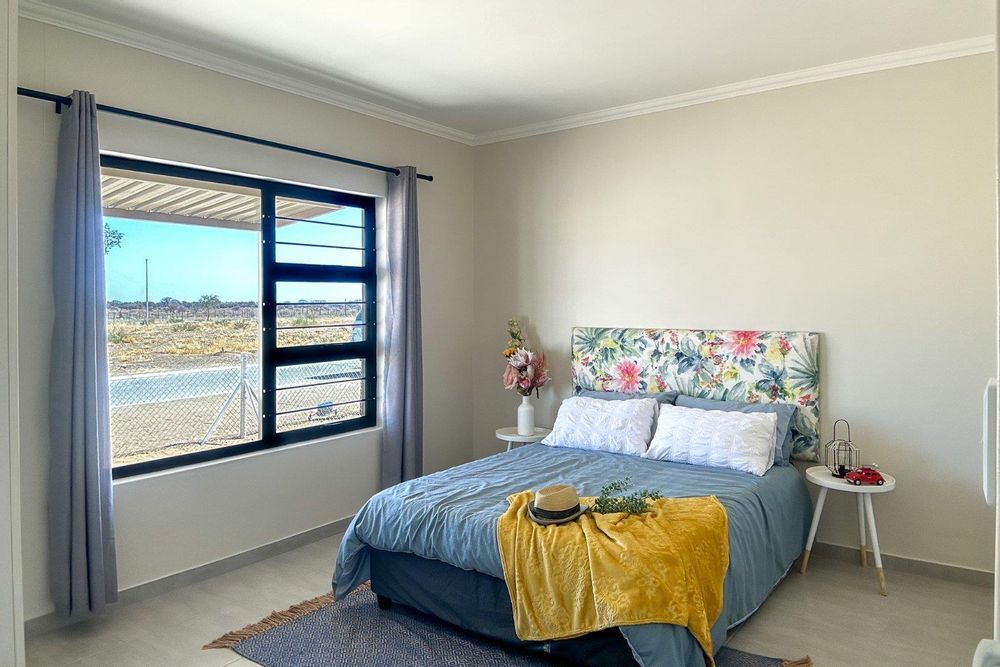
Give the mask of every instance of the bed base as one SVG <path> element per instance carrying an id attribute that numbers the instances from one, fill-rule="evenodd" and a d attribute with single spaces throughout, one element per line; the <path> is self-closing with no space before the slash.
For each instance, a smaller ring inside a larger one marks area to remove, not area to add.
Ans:
<path id="1" fill-rule="evenodd" d="M 525 642 L 518 639 L 514 630 L 511 600 L 504 581 L 481 573 L 465 570 L 437 561 L 410 554 L 391 552 L 371 548 L 371 584 L 381 610 L 388 609 L 396 602 L 440 619 L 465 630 L 526 650 L 543 653 L 561 662 L 579 665 L 612 666 L 636 664 L 630 648 L 619 630 L 614 628 L 571 639 L 542 642 Z"/>

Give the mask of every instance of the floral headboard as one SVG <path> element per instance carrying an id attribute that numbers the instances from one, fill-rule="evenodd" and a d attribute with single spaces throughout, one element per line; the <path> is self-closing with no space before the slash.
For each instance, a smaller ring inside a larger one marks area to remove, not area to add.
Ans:
<path id="1" fill-rule="evenodd" d="M 819 416 L 819 333 L 798 332 L 599 328 L 578 327 L 573 330 L 572 348 L 574 384 L 576 388 L 635 393 L 674 390 L 682 394 L 719 400 L 784 403 L 795 405 L 793 458 L 817 462 L 819 446 L 817 428 Z"/>

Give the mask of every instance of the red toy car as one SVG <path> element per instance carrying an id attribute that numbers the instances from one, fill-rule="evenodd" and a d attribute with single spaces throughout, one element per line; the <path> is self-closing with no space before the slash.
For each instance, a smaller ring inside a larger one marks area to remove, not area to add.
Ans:
<path id="1" fill-rule="evenodd" d="M 844 476 L 844 480 L 857 486 L 864 484 L 885 485 L 885 480 L 878 470 L 874 468 L 865 466 L 861 466 L 850 471 Z"/>

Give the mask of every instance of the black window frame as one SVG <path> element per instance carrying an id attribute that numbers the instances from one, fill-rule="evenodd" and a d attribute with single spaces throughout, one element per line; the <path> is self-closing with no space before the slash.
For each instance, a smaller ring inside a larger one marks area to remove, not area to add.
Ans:
<path id="1" fill-rule="evenodd" d="M 119 479 L 242 455 L 376 426 L 377 374 L 377 337 L 379 328 L 377 320 L 376 213 L 376 198 L 311 186 L 307 186 L 219 171 L 170 164 L 106 154 L 101 154 L 101 167 L 191 179 L 255 189 L 261 193 L 260 311 L 260 351 L 261 411 L 260 440 L 112 467 L 112 478 Z M 281 432 L 276 430 L 277 368 L 284 366 L 342 360 L 362 359 L 364 366 L 364 379 L 363 415 L 356 418 Z M 276 261 L 276 233 L 275 200 L 282 197 L 361 209 L 363 213 L 363 266 L 356 266 L 280 263 Z M 282 347 L 277 347 L 277 311 L 276 286 L 278 282 L 347 283 L 364 285 L 365 336 L 361 341 Z"/>

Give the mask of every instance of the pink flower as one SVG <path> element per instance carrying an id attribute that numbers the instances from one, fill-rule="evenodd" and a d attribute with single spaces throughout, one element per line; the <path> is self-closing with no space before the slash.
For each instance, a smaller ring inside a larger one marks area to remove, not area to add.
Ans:
<path id="1" fill-rule="evenodd" d="M 523 347 L 505 351 L 507 362 L 503 376 L 504 389 L 515 390 L 526 397 L 534 391 L 537 395 L 538 389 L 547 384 L 550 380 L 546 358 L 543 352 L 533 352 Z"/>
<path id="2" fill-rule="evenodd" d="M 544 352 L 538 351 L 535 355 L 533 366 L 533 378 L 534 386 L 537 388 L 544 386 L 549 382 L 550 378 L 547 372 L 547 361 Z"/>
<path id="3" fill-rule="evenodd" d="M 629 359 L 625 359 L 617 363 L 612 370 L 611 375 L 613 380 L 612 385 L 615 390 L 625 393 L 637 393 L 639 388 L 640 376 L 640 369 L 637 363 Z"/>
<path id="4" fill-rule="evenodd" d="M 788 339 L 783 336 L 778 339 L 778 347 L 781 351 L 782 354 L 787 354 L 792 351 L 792 346 L 789 344 Z"/>
<path id="5" fill-rule="evenodd" d="M 538 376 L 535 380 L 535 384 L 540 387 L 547 385 L 552 378 L 549 375 L 549 361 L 545 356 L 545 352 L 538 352 L 538 364 L 536 367 L 536 372 Z"/>
<path id="6" fill-rule="evenodd" d="M 510 390 L 517 386 L 520 375 L 517 370 L 510 365 L 506 365 L 503 377 L 503 384 L 505 389 Z"/>
<path id="7" fill-rule="evenodd" d="M 509 357 L 508 361 L 509 365 L 520 371 L 524 370 L 533 362 L 535 354 L 524 348 L 519 348 Z"/>
<path id="8" fill-rule="evenodd" d="M 725 345 L 728 352 L 738 359 L 750 358 L 756 351 L 758 343 L 759 332 L 753 331 L 733 331 Z"/>

